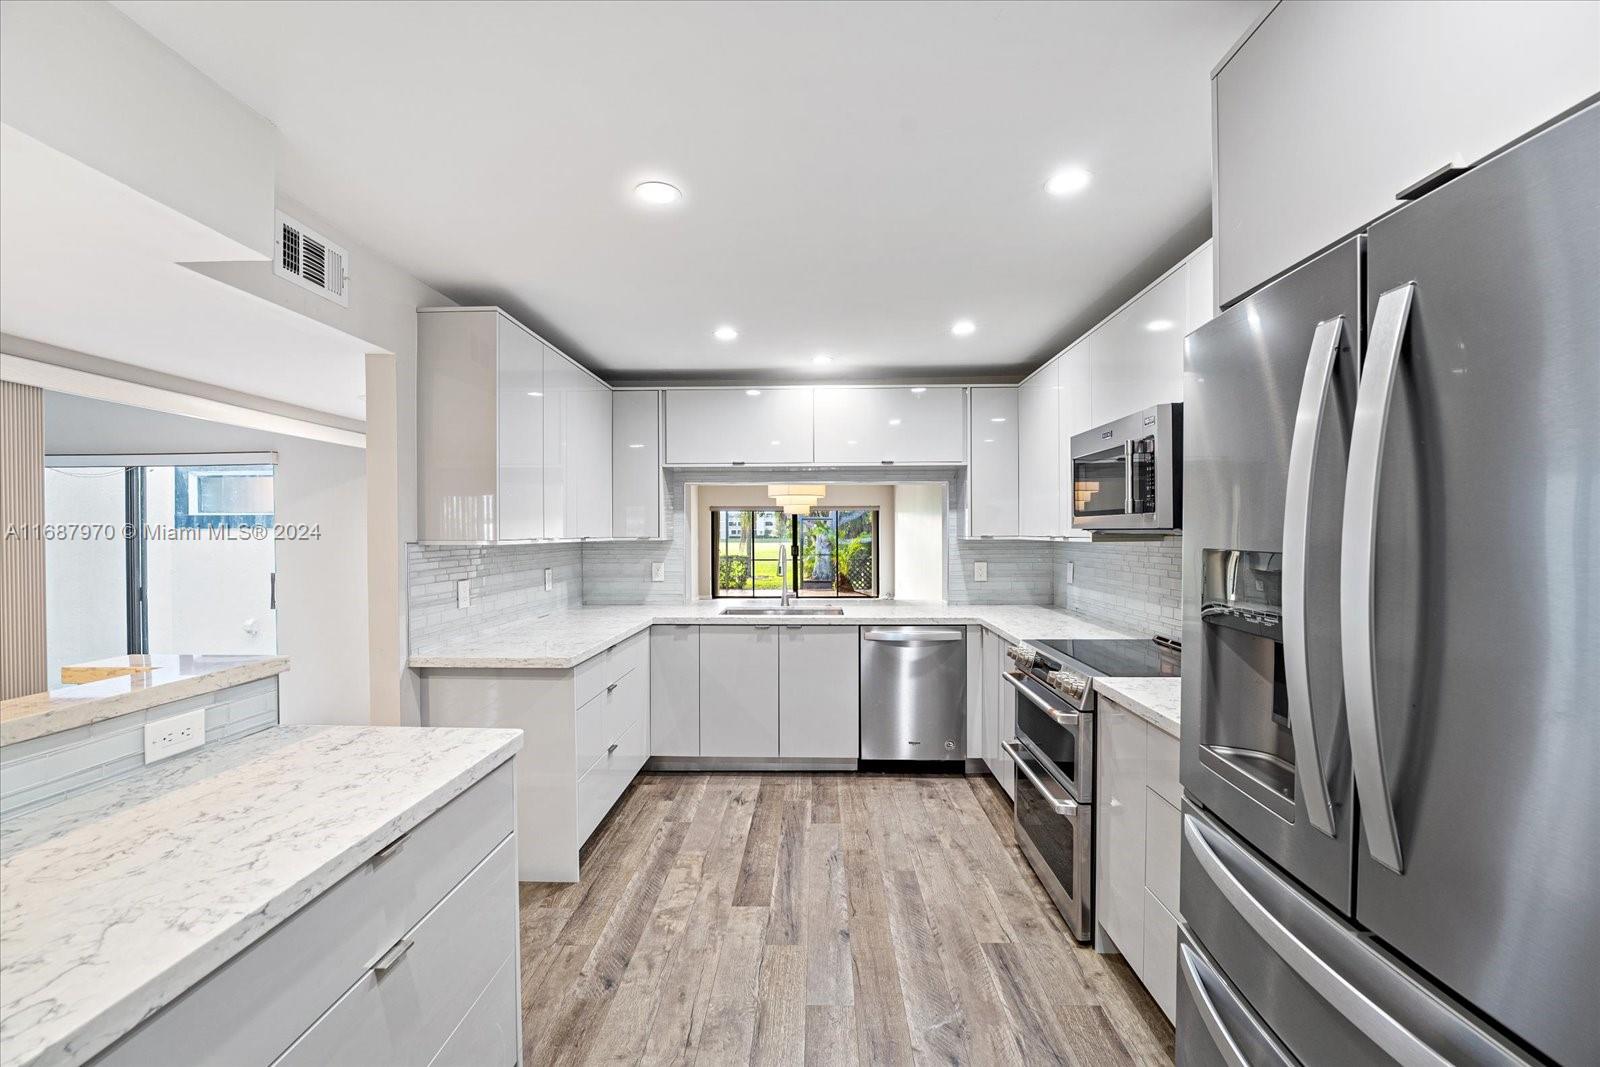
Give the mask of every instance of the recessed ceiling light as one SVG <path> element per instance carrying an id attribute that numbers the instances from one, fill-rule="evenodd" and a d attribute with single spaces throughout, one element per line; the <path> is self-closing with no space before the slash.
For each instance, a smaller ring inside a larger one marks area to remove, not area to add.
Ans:
<path id="1" fill-rule="evenodd" d="M 897 426 L 901 425 L 902 420 L 898 418 L 888 420 L 888 426 Z"/>
<path id="2" fill-rule="evenodd" d="M 954 336 L 963 337 L 972 335 L 976 329 L 976 325 L 971 319 L 960 319 L 953 323 L 951 327 L 951 332 Z"/>
<path id="3" fill-rule="evenodd" d="M 1145 328 L 1151 332 L 1164 332 L 1173 328 L 1174 324 L 1172 320 L 1166 319 L 1155 319 L 1145 323 Z"/>
<path id="4" fill-rule="evenodd" d="M 781 445 L 781 440 L 773 440 L 769 442 L 771 446 L 777 446 Z"/>
<path id="5" fill-rule="evenodd" d="M 642 443 L 631 443 L 627 446 L 631 449 L 642 449 L 643 446 Z"/>
<path id="6" fill-rule="evenodd" d="M 542 392 L 536 391 L 529 391 L 527 394 L 528 397 L 539 398 L 543 396 Z"/>
<path id="7" fill-rule="evenodd" d="M 983 443 L 994 443 L 994 439 L 983 439 Z"/>
<path id="8" fill-rule="evenodd" d="M 852 439 L 847 441 L 847 445 L 854 446 L 858 444 L 857 440 Z"/>
<path id="9" fill-rule="evenodd" d="M 824 353 L 819 353 L 813 357 L 813 363 L 817 365 L 826 365 L 831 364 L 833 358 L 829 355 Z"/>
<path id="10" fill-rule="evenodd" d="M 1004 423 L 1007 419 L 1004 417 L 992 417 L 990 422 L 999 423 Z"/>
<path id="11" fill-rule="evenodd" d="M 1077 194 L 1087 188 L 1091 181 L 1091 175 L 1085 168 L 1073 166 L 1061 169 L 1052 174 L 1046 184 L 1046 190 L 1052 196 L 1065 197 Z"/>
<path id="12" fill-rule="evenodd" d="M 914 394 L 922 394 L 926 392 L 926 387 L 914 387 L 909 391 Z"/>
<path id="13" fill-rule="evenodd" d="M 731 325 L 721 325 L 714 330 L 714 338 L 723 342 L 730 342 L 736 339 L 739 335 L 737 329 Z"/>
<path id="14" fill-rule="evenodd" d="M 683 197 L 681 190 L 667 182 L 656 180 L 643 181 L 634 187 L 634 194 L 639 200 L 652 205 L 666 205 L 678 202 Z"/>
<path id="15" fill-rule="evenodd" d="M 757 389 L 747 389 L 745 392 L 747 396 L 755 397 L 761 395 L 761 390 Z"/>

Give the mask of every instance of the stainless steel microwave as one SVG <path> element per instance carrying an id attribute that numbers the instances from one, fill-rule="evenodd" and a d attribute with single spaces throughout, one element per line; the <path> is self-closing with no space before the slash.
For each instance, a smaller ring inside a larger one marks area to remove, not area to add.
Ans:
<path id="1" fill-rule="evenodd" d="M 1148 531 L 1181 529 L 1182 427 L 1182 404 L 1174 403 L 1154 406 L 1073 436 L 1070 441 L 1071 459 L 1072 526 L 1079 529 Z"/>

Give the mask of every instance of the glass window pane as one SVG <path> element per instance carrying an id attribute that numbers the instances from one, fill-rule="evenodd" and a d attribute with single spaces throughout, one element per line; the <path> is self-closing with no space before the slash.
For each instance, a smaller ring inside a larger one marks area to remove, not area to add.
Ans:
<path id="1" fill-rule="evenodd" d="M 877 576 L 876 509 L 841 509 L 835 513 L 836 595 L 872 597 L 877 595 Z"/>
<path id="2" fill-rule="evenodd" d="M 713 514 L 714 530 L 714 596 L 750 596 L 753 592 L 751 569 L 750 512 L 715 510 Z"/>

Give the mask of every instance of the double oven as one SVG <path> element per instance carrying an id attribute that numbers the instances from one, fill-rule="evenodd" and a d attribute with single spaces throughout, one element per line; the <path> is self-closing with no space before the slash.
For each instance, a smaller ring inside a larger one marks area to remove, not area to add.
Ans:
<path id="1" fill-rule="evenodd" d="M 1095 774 L 1096 698 L 1093 683 L 1096 676 L 1137 677 L 1179 673 L 1178 643 L 1156 640 L 1096 640 L 1030 641 L 1007 650 L 1014 668 L 1003 676 L 1015 694 L 1015 738 L 1003 742 L 1017 769 L 1014 815 L 1017 844 L 1077 940 L 1088 941 L 1093 933 L 1094 778 Z"/>

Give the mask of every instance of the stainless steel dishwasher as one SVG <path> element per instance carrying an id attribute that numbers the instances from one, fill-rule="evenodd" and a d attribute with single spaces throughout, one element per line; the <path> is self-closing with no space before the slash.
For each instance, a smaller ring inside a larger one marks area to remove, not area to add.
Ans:
<path id="1" fill-rule="evenodd" d="M 966 758 L 966 633 L 964 627 L 935 626 L 863 627 L 861 631 L 860 674 L 860 758 L 864 760 L 953 760 Z"/>

